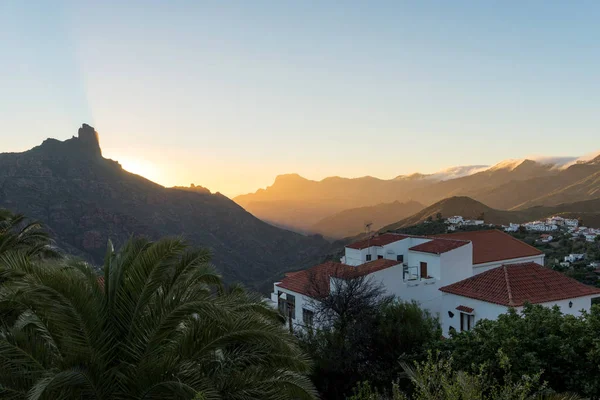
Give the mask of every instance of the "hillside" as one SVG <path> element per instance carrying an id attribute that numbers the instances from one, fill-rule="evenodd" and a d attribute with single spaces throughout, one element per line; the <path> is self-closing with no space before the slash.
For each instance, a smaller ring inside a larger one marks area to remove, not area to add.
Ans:
<path id="1" fill-rule="evenodd" d="M 311 227 L 311 231 L 321 234 L 326 237 L 335 238 L 342 238 L 355 235 L 365 230 L 365 223 L 369 222 L 372 223 L 371 230 L 377 230 L 391 222 L 403 219 L 425 208 L 422 204 L 414 201 L 403 203 L 396 201 L 397 202 L 379 204 L 374 206 L 356 208 L 345 210 L 325 218 L 320 221 Z"/>
<path id="2" fill-rule="evenodd" d="M 572 218 L 581 217 L 586 225 L 592 227 L 600 227 L 600 199 L 591 200 L 573 203 L 567 203 L 554 206 L 537 206 L 522 210 L 509 211 L 493 209 L 480 202 L 468 197 L 452 197 L 434 204 L 407 218 L 381 228 L 382 232 L 404 228 L 421 223 L 429 218 L 435 219 L 438 212 L 445 218 L 456 215 L 460 215 L 466 218 L 477 218 L 483 215 L 485 222 L 489 224 L 500 225 L 507 225 L 511 223 L 522 223 L 555 215 L 561 215 Z"/>
<path id="3" fill-rule="evenodd" d="M 273 184 L 265 189 L 260 189 L 254 193 L 238 196 L 232 199 L 237 203 L 257 217 L 278 226 L 285 226 L 298 231 L 310 231 L 312 226 L 324 218 L 347 209 L 376 205 L 382 203 L 389 203 L 397 200 L 408 201 L 406 193 L 421 187 L 431 184 L 431 181 L 422 177 L 412 178 L 385 180 L 372 177 L 350 178 L 331 177 L 319 181 L 309 180 L 296 174 L 278 175 Z"/>
<path id="4" fill-rule="evenodd" d="M 473 197 L 494 208 L 507 209 L 525 209 L 533 206 L 542 205 L 548 206 L 600 198 L 600 163 L 597 159 L 582 163 L 574 164 L 565 169 L 561 169 L 549 176 L 543 176 L 520 181 L 511 181 L 490 190 L 482 190 Z"/>
<path id="5" fill-rule="evenodd" d="M 151 238 L 182 235 L 194 245 L 210 247 L 214 253 L 214 263 L 227 282 L 239 281 L 255 287 L 272 282 L 273 277 L 287 270 L 311 264 L 329 250 L 329 244 L 319 236 L 308 237 L 274 227 L 261 221 L 221 194 L 212 194 L 203 188 L 165 188 L 142 177 L 127 172 L 116 162 L 102 157 L 97 134 L 92 127 L 84 124 L 76 137 L 62 142 L 54 139 L 48 139 L 41 145 L 23 153 L 0 153 L 0 207 L 4 207 L 42 221 L 49 227 L 58 245 L 97 264 L 101 262 L 109 238 L 118 244 L 134 234 L 142 234 Z"/>
<path id="6" fill-rule="evenodd" d="M 384 203 L 404 202 L 413 201 L 428 205 L 453 196 L 468 196 L 498 210 L 524 209 L 539 205 L 554 205 L 592 199 L 600 197 L 600 158 L 575 161 L 571 158 L 530 160 L 526 159 L 505 161 L 488 168 L 484 166 L 471 166 L 455 167 L 433 174 L 420 174 L 404 175 L 388 180 L 367 177 L 352 179 L 333 177 L 317 181 L 308 180 L 296 174 L 278 176 L 272 185 L 257 192 L 236 197 L 235 201 L 254 215 L 275 225 L 284 226 L 297 231 L 312 232 L 316 225 L 318 232 L 342 234 L 335 226 L 329 229 L 321 222 L 345 210 L 375 206 Z M 366 218 L 359 215 L 352 225 L 362 225 L 364 221 L 377 217 Z M 390 219 L 383 224 L 395 221 Z"/>

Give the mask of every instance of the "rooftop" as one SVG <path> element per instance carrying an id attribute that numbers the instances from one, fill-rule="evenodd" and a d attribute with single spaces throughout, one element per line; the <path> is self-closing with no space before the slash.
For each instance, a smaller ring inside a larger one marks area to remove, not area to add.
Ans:
<path id="1" fill-rule="evenodd" d="M 435 237 L 459 240 L 471 241 L 473 245 L 473 265 L 497 261 L 514 259 L 531 256 L 542 255 L 543 252 L 515 238 L 508 234 L 498 230 L 485 230 L 481 231 L 461 232 L 446 234 L 435 235 Z"/>
<path id="2" fill-rule="evenodd" d="M 543 267 L 537 263 L 525 263 L 504 265 L 439 289 L 444 292 L 506 306 L 520 307 L 527 302 L 534 304 L 549 302 L 591 295 L 600 295 L 600 289 L 585 285 L 559 272 Z"/>
<path id="3" fill-rule="evenodd" d="M 330 278 L 335 277 L 346 279 L 355 278 L 373 273 L 388 268 L 401 264 L 398 261 L 385 259 L 378 259 L 358 266 L 351 266 L 337 262 L 329 261 L 301 271 L 287 273 L 284 278 L 277 286 L 281 288 L 312 297 L 325 296 L 329 294 Z"/>
<path id="4" fill-rule="evenodd" d="M 394 233 L 385 233 L 376 236 L 358 241 L 350 244 L 346 246 L 348 248 L 361 250 L 369 247 L 376 246 L 382 246 L 401 240 L 405 239 L 412 236 Z"/>
<path id="5" fill-rule="evenodd" d="M 439 238 L 435 238 L 432 240 L 409 248 L 409 250 L 414 251 L 430 253 L 437 254 L 441 254 L 450 251 L 468 244 L 470 241 Z"/>

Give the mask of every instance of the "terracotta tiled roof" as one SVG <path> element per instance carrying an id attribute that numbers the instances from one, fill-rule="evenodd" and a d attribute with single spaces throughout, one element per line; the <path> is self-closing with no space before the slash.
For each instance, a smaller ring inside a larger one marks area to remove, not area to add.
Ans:
<path id="1" fill-rule="evenodd" d="M 543 252 L 515 238 L 508 234 L 498 230 L 487 230 L 483 231 L 461 232 L 447 234 L 435 235 L 435 237 L 471 241 L 473 245 L 473 264 L 480 264 L 497 261 L 514 259 L 523 257 L 534 256 L 543 254 Z"/>
<path id="2" fill-rule="evenodd" d="M 353 266 L 331 261 L 320 264 L 306 270 L 289 273 L 287 273 L 285 277 L 277 286 L 289 290 L 312 297 L 323 296 L 329 294 L 330 280 L 331 277 L 337 277 L 347 279 L 363 276 L 400 264 L 398 261 L 385 259 L 379 259 L 357 266 Z"/>
<path id="3" fill-rule="evenodd" d="M 428 242 L 417 245 L 410 248 L 408 250 L 430 253 L 437 254 L 441 254 L 450 251 L 468 244 L 468 241 L 461 240 L 445 239 L 439 238 L 435 238 Z"/>
<path id="4" fill-rule="evenodd" d="M 504 265 L 447 286 L 440 288 L 441 291 L 506 306 L 521 306 L 527 302 L 534 304 L 561 300 L 591 295 L 600 295 L 600 289 L 585 285 L 558 272 L 544 267 L 538 264 L 530 262 L 518 264 Z"/>
<path id="5" fill-rule="evenodd" d="M 385 233 L 375 236 L 374 236 L 369 239 L 364 239 L 350 244 L 346 246 L 347 248 L 358 249 L 362 249 L 367 248 L 373 246 L 381 246 L 385 245 L 401 240 L 405 239 L 412 236 L 393 233 Z"/>
<path id="6" fill-rule="evenodd" d="M 463 305 L 458 305 L 460 306 L 456 307 L 456 310 L 468 313 L 473 313 L 474 309 Z"/>

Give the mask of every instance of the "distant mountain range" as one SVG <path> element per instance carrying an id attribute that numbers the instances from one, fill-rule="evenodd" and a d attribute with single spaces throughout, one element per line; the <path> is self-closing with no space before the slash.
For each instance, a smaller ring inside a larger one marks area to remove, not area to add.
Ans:
<path id="1" fill-rule="evenodd" d="M 142 234 L 152 238 L 183 235 L 191 244 L 210 248 L 214 253 L 214 263 L 227 282 L 238 281 L 257 288 L 272 284 L 273 278 L 287 271 L 316 263 L 329 249 L 329 243 L 319 236 L 305 236 L 278 228 L 263 222 L 220 193 L 211 194 L 209 190 L 200 186 L 185 188 L 165 188 L 142 177 L 125 171 L 117 162 L 103 158 L 97 134 L 93 128 L 85 124 L 79 129 L 78 136 L 64 141 L 48 139 L 39 146 L 22 153 L 0 153 L 0 206 L 42 221 L 49 227 L 59 246 L 97 264 L 101 264 L 109 237 L 118 245 L 134 234 Z"/>
<path id="2" fill-rule="evenodd" d="M 412 210 L 403 211 L 401 205 L 418 203 L 429 205 L 454 196 L 467 196 L 497 210 L 522 210 L 537 206 L 553 206 L 564 203 L 571 203 L 600 198 L 600 154 L 596 155 L 580 158 L 569 157 L 508 160 L 490 167 L 480 165 L 456 167 L 430 175 L 420 174 L 407 175 L 385 180 L 369 177 L 351 179 L 336 177 L 327 178 L 320 181 L 312 181 L 295 174 L 278 176 L 272 186 L 254 193 L 235 197 L 234 201 L 256 216 L 275 225 L 282 226 L 299 231 L 321 233 L 327 236 L 340 237 L 349 232 L 340 228 L 339 218 L 346 218 L 345 226 L 362 228 L 364 222 L 372 219 L 383 225 L 398 221 L 397 216 L 402 214 L 409 215 Z M 365 216 L 365 211 L 373 214 L 371 218 Z M 390 213 L 389 218 L 383 217 L 386 213 Z"/>

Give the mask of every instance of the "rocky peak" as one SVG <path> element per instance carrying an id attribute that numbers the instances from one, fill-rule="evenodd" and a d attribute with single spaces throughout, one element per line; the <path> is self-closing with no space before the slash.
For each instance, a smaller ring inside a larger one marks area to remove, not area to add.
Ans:
<path id="1" fill-rule="evenodd" d="M 87 124 L 83 123 L 81 128 L 79 128 L 78 133 L 78 138 L 82 146 L 89 150 L 98 156 L 101 156 L 102 154 L 99 142 L 99 136 L 93 127 Z"/>

